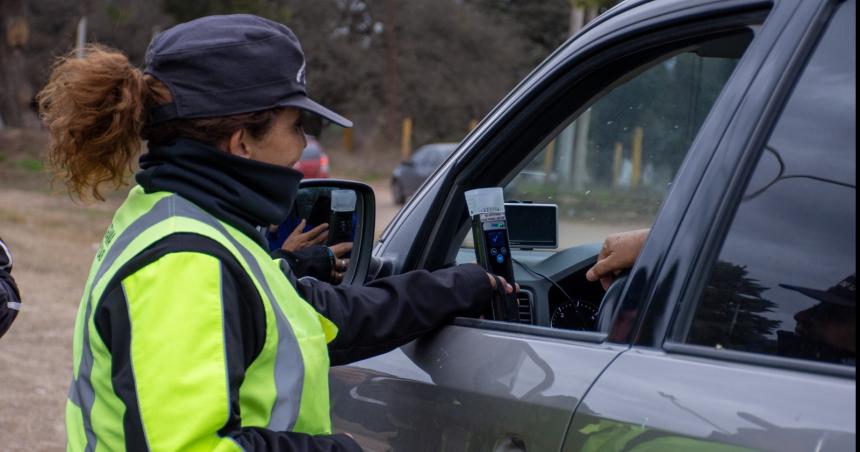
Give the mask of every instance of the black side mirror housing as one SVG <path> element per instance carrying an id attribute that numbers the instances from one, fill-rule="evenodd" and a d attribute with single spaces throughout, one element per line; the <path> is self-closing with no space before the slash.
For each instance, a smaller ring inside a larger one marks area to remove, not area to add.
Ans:
<path id="1" fill-rule="evenodd" d="M 343 277 L 342 284 L 363 284 L 367 276 L 370 262 L 375 230 L 375 196 L 372 188 L 366 184 L 354 181 L 333 179 L 308 179 L 301 181 L 294 206 L 289 217 L 282 225 L 290 232 L 301 220 L 306 220 L 307 224 L 306 230 L 323 223 L 329 223 L 329 240 L 325 245 L 332 245 L 338 242 L 352 241 L 353 247 L 348 256 L 350 260 L 348 268 Z"/>

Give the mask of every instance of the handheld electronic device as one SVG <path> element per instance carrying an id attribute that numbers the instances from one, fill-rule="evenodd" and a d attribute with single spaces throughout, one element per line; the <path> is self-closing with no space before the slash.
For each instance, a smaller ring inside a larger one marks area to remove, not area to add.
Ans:
<path id="1" fill-rule="evenodd" d="M 354 191 L 350 190 L 335 190 L 331 192 L 331 206 L 329 222 L 329 235 L 327 241 L 328 246 L 343 242 L 352 242 L 353 223 L 356 201 L 356 195 Z"/>
<path id="2" fill-rule="evenodd" d="M 501 188 L 487 188 L 472 190 L 465 193 L 470 216 L 472 220 L 472 230 L 477 262 L 489 272 L 502 277 L 513 286 L 515 282 L 505 212 L 503 193 Z M 518 305 L 515 294 L 506 294 L 503 300 L 493 300 L 493 319 L 515 322 L 519 321 Z"/>

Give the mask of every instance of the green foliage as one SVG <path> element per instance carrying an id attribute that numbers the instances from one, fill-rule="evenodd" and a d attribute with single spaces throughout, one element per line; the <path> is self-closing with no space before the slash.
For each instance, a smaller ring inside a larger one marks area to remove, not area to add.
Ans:
<path id="1" fill-rule="evenodd" d="M 543 183 L 529 182 L 520 182 L 506 188 L 505 199 L 521 201 L 556 204 L 559 208 L 559 214 L 561 218 L 595 221 L 645 221 L 650 222 L 656 215 L 662 202 L 663 194 L 658 192 L 641 190 L 635 191 L 623 189 L 599 188 L 582 192 L 575 191 L 556 181 Z"/>
<path id="2" fill-rule="evenodd" d="M 129 10 L 122 8 L 115 4 L 110 3 L 105 8 L 105 13 L 112 22 L 117 25 L 124 25 L 134 16 Z"/>
<path id="3" fill-rule="evenodd" d="M 382 131 L 395 132 L 387 136 L 399 137 L 401 118 L 410 116 L 415 125 L 412 143 L 416 146 L 433 141 L 457 141 L 463 137 L 471 120 L 480 119 L 538 63 L 569 37 L 570 2 L 566 0 L 521 1 L 513 0 L 158 0 L 89 0 L 81 3 L 58 0 L 27 0 L 26 7 L 33 38 L 25 50 L 26 67 L 19 71 L 33 85 L 16 88 L 19 92 L 36 92 L 46 81 L 53 58 L 66 52 L 73 46 L 77 23 L 83 13 L 88 19 L 87 39 L 122 50 L 136 66 L 143 66 L 146 49 L 154 34 L 175 24 L 211 14 L 252 13 L 287 24 L 298 34 L 307 56 L 308 90 L 312 97 L 355 120 L 355 144 L 371 151 Z M 393 32 L 394 50 L 386 42 L 387 32 Z M 399 139 L 384 144 L 395 148 Z"/>
<path id="4" fill-rule="evenodd" d="M 571 6 L 569 0 L 520 1 L 514 0 L 470 0 L 483 10 L 509 19 L 516 32 L 529 43 L 528 51 L 529 65 L 533 66 L 541 61 L 570 36 L 570 12 Z"/>
<path id="5" fill-rule="evenodd" d="M 38 159 L 28 158 L 23 158 L 15 161 L 15 166 L 20 169 L 27 171 L 36 173 L 44 171 L 44 165 L 42 161 Z"/>
<path id="6" fill-rule="evenodd" d="M 164 0 L 163 5 L 164 11 L 172 16 L 179 22 L 184 22 L 208 15 L 246 13 L 254 14 L 281 22 L 289 22 L 292 16 L 291 10 L 284 1 L 272 0 L 210 0 L 198 1 L 176 0 Z"/>
<path id="7" fill-rule="evenodd" d="M 605 8 L 609 8 L 613 6 L 618 2 L 615 0 L 568 0 L 573 6 L 584 7 Z"/>

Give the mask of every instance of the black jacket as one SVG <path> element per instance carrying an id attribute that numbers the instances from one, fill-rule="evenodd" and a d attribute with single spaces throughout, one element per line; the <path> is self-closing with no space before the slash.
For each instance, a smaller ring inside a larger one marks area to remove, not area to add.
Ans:
<path id="1" fill-rule="evenodd" d="M 159 241 L 124 265 L 107 287 L 95 313 L 96 329 L 114 357 L 113 383 L 127 410 L 124 421 L 128 448 L 134 450 L 145 444 L 135 440 L 144 438 L 133 390 L 121 388 L 134 388 L 133 373 L 123 368 L 129 366 L 130 334 L 121 281 L 127 276 L 169 253 L 188 251 L 207 254 L 221 260 L 223 297 L 226 321 L 232 323 L 230 330 L 242 332 L 227 339 L 229 380 L 231 384 L 231 416 L 219 433 L 231 437 L 248 450 L 321 451 L 360 451 L 361 447 L 346 435 L 312 436 L 295 432 L 272 431 L 261 428 L 242 428 L 238 405 L 238 390 L 247 368 L 261 351 L 266 334 L 263 304 L 251 280 L 231 254 L 213 239 L 193 234 L 174 234 Z M 434 272 L 418 271 L 374 281 L 364 286 L 333 286 L 311 278 L 298 279 L 289 271 L 285 272 L 301 296 L 338 327 L 338 336 L 328 345 L 332 365 L 342 365 L 390 351 L 443 324 L 456 316 L 475 316 L 485 311 L 492 292 L 488 277 L 480 266 L 466 265 Z M 292 169 L 275 167 L 235 157 L 196 142 L 182 140 L 174 146 L 153 148 L 141 158 L 141 170 L 136 179 L 146 192 L 167 191 L 178 194 L 239 229 L 265 247 L 266 241 L 259 231 L 261 227 L 283 221 L 296 188 L 290 194 L 283 181 L 295 176 Z"/>
<path id="2" fill-rule="evenodd" d="M 1 237 L 0 240 L 0 337 L 2 337 L 9 328 L 15 319 L 20 308 L 20 294 L 14 279 L 11 274 L 12 270 L 12 259 L 11 255 Z"/>

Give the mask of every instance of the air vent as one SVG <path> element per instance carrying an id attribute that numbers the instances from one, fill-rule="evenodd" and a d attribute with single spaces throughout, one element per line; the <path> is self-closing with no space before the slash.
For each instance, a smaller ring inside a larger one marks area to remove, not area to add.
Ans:
<path id="1" fill-rule="evenodd" d="M 532 298 L 531 293 L 524 291 L 519 291 L 516 296 L 518 304 L 519 314 L 519 319 L 520 323 L 529 324 L 533 324 L 533 315 Z"/>

